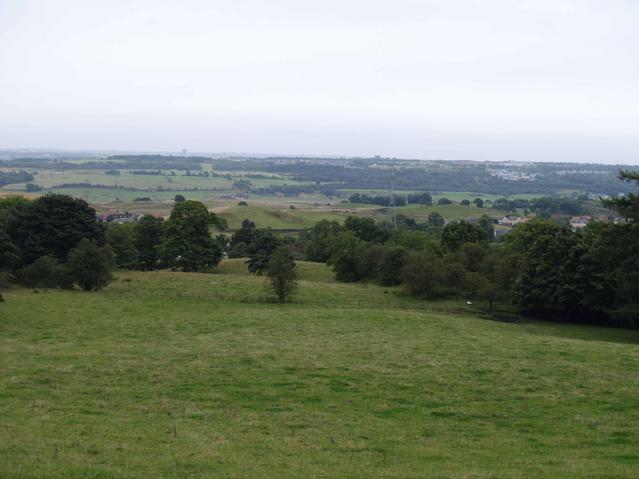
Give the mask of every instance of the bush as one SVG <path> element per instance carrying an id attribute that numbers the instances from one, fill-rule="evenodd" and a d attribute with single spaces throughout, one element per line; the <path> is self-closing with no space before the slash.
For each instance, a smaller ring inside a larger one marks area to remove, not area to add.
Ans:
<path id="1" fill-rule="evenodd" d="M 447 205 L 452 204 L 452 201 L 447 198 L 443 197 L 439 199 L 437 203 L 439 204 L 437 205 Z"/>
<path id="2" fill-rule="evenodd" d="M 73 282 L 78 284 L 83 290 L 88 291 L 101 289 L 109 283 L 112 279 L 112 273 L 115 261 L 113 252 L 108 246 L 102 247 L 91 241 L 84 239 L 69 253 L 67 265 L 70 277 Z"/>
<path id="3" fill-rule="evenodd" d="M 279 302 L 284 302 L 290 300 L 294 294 L 297 287 L 297 276 L 295 263 L 287 247 L 281 246 L 274 251 L 269 260 L 268 265 L 268 270 L 267 275 L 269 279 L 269 285 L 270 289 L 277 298 Z"/>
<path id="4" fill-rule="evenodd" d="M 38 287 L 45 288 L 67 288 L 71 286 L 71 282 L 69 277 L 69 273 L 65 265 L 52 256 L 48 255 L 36 259 L 31 265 L 25 267 L 18 272 L 18 279 L 21 284 L 30 288 Z"/>
<path id="5" fill-rule="evenodd" d="M 417 295 L 428 299 L 440 296 L 442 292 L 442 285 L 446 283 L 445 273 L 446 269 L 443 261 L 440 255 L 435 251 L 430 249 L 421 251 L 414 252 L 407 255 L 406 261 L 401 274 L 401 280 L 411 294 Z"/>
<path id="6" fill-rule="evenodd" d="M 239 201 L 238 204 L 238 206 L 243 207 L 248 206 L 248 203 L 245 201 Z"/>
<path id="7" fill-rule="evenodd" d="M 401 283 L 401 275 L 406 261 L 407 249 L 400 247 L 387 247 L 384 251 L 378 268 L 379 270 L 379 278 L 382 285 L 389 286 L 397 285 Z"/>

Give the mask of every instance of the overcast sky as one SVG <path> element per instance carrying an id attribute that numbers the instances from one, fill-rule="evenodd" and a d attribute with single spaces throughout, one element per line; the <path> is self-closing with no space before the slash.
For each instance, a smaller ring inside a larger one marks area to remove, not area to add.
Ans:
<path id="1" fill-rule="evenodd" d="M 577 161 L 639 164 L 639 0 L 173 0 L 0 0 L 0 147 L 148 150 L 343 155 L 375 155 L 431 159 Z"/>

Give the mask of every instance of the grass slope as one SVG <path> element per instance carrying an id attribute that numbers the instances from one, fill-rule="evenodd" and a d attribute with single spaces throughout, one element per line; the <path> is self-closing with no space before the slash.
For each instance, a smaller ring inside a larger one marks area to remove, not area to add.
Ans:
<path id="1" fill-rule="evenodd" d="M 432 478 L 635 477 L 639 466 L 639 337 L 635 332 L 542 323 L 504 324 L 478 319 L 463 305 L 421 302 L 373 285 L 333 283 L 329 269 L 319 265 L 301 263 L 300 297 L 292 305 L 260 304 L 264 279 L 246 275 L 242 261 L 227 261 L 214 274 L 122 273 L 119 280 L 100 293 L 8 291 L 0 312 L 0 477 L 23 478 L 347 477 Z"/>

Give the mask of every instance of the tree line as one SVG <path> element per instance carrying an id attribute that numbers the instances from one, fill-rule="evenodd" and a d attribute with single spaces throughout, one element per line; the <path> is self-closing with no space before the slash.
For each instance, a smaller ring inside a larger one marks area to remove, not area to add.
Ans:
<path id="1" fill-rule="evenodd" d="M 350 217 L 342 223 L 323 221 L 314 226 L 307 235 L 304 254 L 307 260 L 325 262 L 333 267 L 337 281 L 374 281 L 384 285 L 402 285 L 407 293 L 429 299 L 453 297 L 485 301 L 491 314 L 496 304 L 516 307 L 519 311 L 549 319 L 635 327 L 639 325 L 639 196 L 630 194 L 606 200 L 606 204 L 627 220 L 622 223 L 592 222 L 583 230 L 575 231 L 550 219 L 540 217 L 516 226 L 502 243 L 492 243 L 490 228 L 493 223 L 475 224 L 459 221 L 436 227 L 431 224 L 420 225 L 402 218 L 392 230 L 387 223 L 377 224 L 370 218 Z M 639 181 L 639 174 L 623 172 L 621 178 L 628 181 Z"/>

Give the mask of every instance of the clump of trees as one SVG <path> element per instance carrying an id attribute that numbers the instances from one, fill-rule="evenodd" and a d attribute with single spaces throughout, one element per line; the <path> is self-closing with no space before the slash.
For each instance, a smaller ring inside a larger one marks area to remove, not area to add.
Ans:
<path id="1" fill-rule="evenodd" d="M 432 205 L 432 196 L 426 192 L 421 193 L 404 195 L 390 195 L 386 196 L 382 195 L 371 196 L 366 194 L 354 193 L 349 198 L 350 203 L 372 204 L 386 207 L 393 206 L 401 207 L 410 204 Z"/>
<path id="2" fill-rule="evenodd" d="M 639 326 L 639 195 L 630 194 L 605 200 L 605 204 L 627 220 L 619 224 L 608 222 L 592 222 L 583 230 L 575 231 L 548 218 L 540 217 L 515 226 L 504 242 L 495 243 L 494 226 L 491 218 L 484 215 L 476 224 L 460 221 L 444 224 L 443 218 L 433 212 L 424 225 L 399 216 L 395 224 L 376 223 L 370 218 L 349 218 L 342 224 L 322 220 L 308 232 L 305 250 L 307 260 L 325 262 L 332 266 L 338 281 L 374 281 L 384 285 L 402 285 L 406 293 L 430 299 L 454 297 L 483 302 L 491 314 L 496 306 L 504 306 L 547 319 L 635 327 Z M 621 172 L 621 180 L 639 182 L 639 173 Z"/>
<path id="3" fill-rule="evenodd" d="M 148 270 L 170 267 L 186 271 L 207 271 L 218 264 L 223 255 L 224 244 L 219 237 L 212 237 L 212 229 L 226 229 L 226 221 L 210 212 L 201 202 L 187 200 L 176 203 L 168 221 L 147 215 L 135 223 L 101 223 L 97 221 L 96 213 L 85 201 L 64 195 L 48 194 L 32 201 L 17 197 L 0 198 L 0 289 L 15 281 L 29 287 L 56 288 L 71 288 L 75 286 L 86 291 L 103 288 L 112 280 L 114 268 Z"/>
<path id="4" fill-rule="evenodd" d="M 114 254 L 107 244 L 103 227 L 97 222 L 95 210 L 89 207 L 85 201 L 64 195 L 49 194 L 32 201 L 16 198 L 0 199 L 0 240 L 4 252 L 0 259 L 0 269 L 7 275 L 29 287 L 55 287 L 68 288 L 76 285 L 85 290 L 94 290 L 103 287 L 111 280 Z"/>

